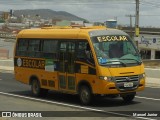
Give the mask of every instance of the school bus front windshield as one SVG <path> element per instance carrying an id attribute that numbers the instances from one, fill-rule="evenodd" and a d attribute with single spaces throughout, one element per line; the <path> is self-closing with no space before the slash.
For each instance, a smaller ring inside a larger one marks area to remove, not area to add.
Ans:
<path id="1" fill-rule="evenodd" d="M 118 65 L 119 67 L 130 66 L 136 66 L 141 64 L 142 63 L 141 60 L 138 50 L 135 47 L 135 46 L 129 37 L 124 35 L 104 35 L 102 36 L 97 36 L 91 37 L 92 42 L 95 50 L 96 56 L 100 65 L 104 65 L 107 66 L 112 67 L 112 65 Z"/>

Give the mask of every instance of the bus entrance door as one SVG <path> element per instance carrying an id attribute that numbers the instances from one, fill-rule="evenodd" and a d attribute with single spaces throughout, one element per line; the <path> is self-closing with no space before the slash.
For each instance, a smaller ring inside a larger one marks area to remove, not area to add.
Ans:
<path id="1" fill-rule="evenodd" d="M 75 72 L 75 43 L 73 42 L 61 42 L 60 45 L 60 59 L 59 63 L 60 61 L 59 74 L 59 90 L 72 91 L 74 92 L 76 90 L 75 83 L 76 85 Z"/>

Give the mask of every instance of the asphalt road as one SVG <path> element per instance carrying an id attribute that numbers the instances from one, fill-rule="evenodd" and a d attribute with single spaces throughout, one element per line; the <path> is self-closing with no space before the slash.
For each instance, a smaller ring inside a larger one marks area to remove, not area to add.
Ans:
<path id="1" fill-rule="evenodd" d="M 0 82 L 0 111 L 5 111 L 9 110 L 12 111 L 16 110 L 21 111 L 31 110 L 31 111 L 35 110 L 42 111 L 96 111 L 105 112 L 108 116 L 112 117 L 116 117 L 111 119 L 115 120 L 128 119 L 135 119 L 135 118 L 129 118 L 131 117 L 123 118 L 121 117 L 125 117 L 129 115 L 133 115 L 133 113 L 137 113 L 139 111 L 140 114 L 145 113 L 158 113 L 154 111 L 158 111 L 159 116 L 160 114 L 160 88 L 151 88 L 147 87 L 144 91 L 137 93 L 136 97 L 132 103 L 128 104 L 123 102 L 121 98 L 117 98 L 113 99 L 109 98 L 97 98 L 94 100 L 94 104 L 91 105 L 86 107 L 81 105 L 77 96 L 53 92 L 54 91 L 49 91 L 48 96 L 45 98 L 35 98 L 31 95 L 30 86 L 17 82 L 14 78 L 13 72 L 9 71 L 1 71 Z M 136 118 L 136 119 L 144 119 L 153 120 L 160 119 L 160 117 L 149 117 L 144 116 Z M 101 118 L 104 115 L 93 112 L 92 114 L 98 114 L 97 116 Z M 96 115 L 92 115 L 94 116 L 94 118 L 92 117 L 94 120 Z M 82 115 L 83 117 L 83 113 L 81 113 Z M 117 116 L 119 117 L 121 118 L 117 118 Z"/>

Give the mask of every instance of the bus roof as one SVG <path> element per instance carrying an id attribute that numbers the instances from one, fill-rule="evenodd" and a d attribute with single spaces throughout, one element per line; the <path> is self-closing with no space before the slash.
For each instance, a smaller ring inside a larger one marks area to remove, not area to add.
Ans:
<path id="1" fill-rule="evenodd" d="M 55 27 L 45 27 L 34 29 L 26 29 L 21 31 L 17 36 L 17 38 L 67 38 L 71 39 L 71 38 L 75 39 L 73 38 L 78 38 L 78 37 L 82 38 L 82 39 L 87 37 L 88 36 L 106 35 L 120 35 L 124 34 L 122 35 L 127 35 L 126 33 L 120 30 L 114 29 L 109 29 L 103 26 L 99 26 L 83 27 L 61 27 L 57 26 Z"/>

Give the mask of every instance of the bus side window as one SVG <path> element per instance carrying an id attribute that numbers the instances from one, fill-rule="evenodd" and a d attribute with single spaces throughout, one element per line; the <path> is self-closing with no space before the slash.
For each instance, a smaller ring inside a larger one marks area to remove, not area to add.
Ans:
<path id="1" fill-rule="evenodd" d="M 39 43 L 40 45 L 40 40 L 29 40 L 28 53 L 29 57 L 36 57 L 36 55 L 40 52 Z"/>
<path id="2" fill-rule="evenodd" d="M 16 56 L 27 56 L 28 40 L 24 39 L 19 39 L 17 44 L 16 51 Z"/>
<path id="3" fill-rule="evenodd" d="M 57 50 L 58 42 L 57 40 L 44 40 L 43 45 L 43 56 L 44 58 L 53 59 L 57 59 L 57 56 L 56 58 L 57 54 Z"/>
<path id="4" fill-rule="evenodd" d="M 86 52 L 85 54 L 86 46 L 87 42 L 81 41 L 83 42 L 79 42 L 78 44 L 78 48 L 77 53 L 78 51 L 77 55 L 77 58 L 80 59 L 86 59 Z"/>
<path id="5" fill-rule="evenodd" d="M 83 41 L 78 43 L 78 48 L 77 53 L 78 51 L 77 55 L 77 59 L 88 63 L 88 62 L 94 64 L 94 61 L 91 49 L 88 42 L 87 41 Z"/>
<path id="6" fill-rule="evenodd" d="M 89 43 L 86 44 L 86 48 L 85 52 L 86 56 L 88 59 L 92 59 L 93 57 L 91 49 Z"/>

